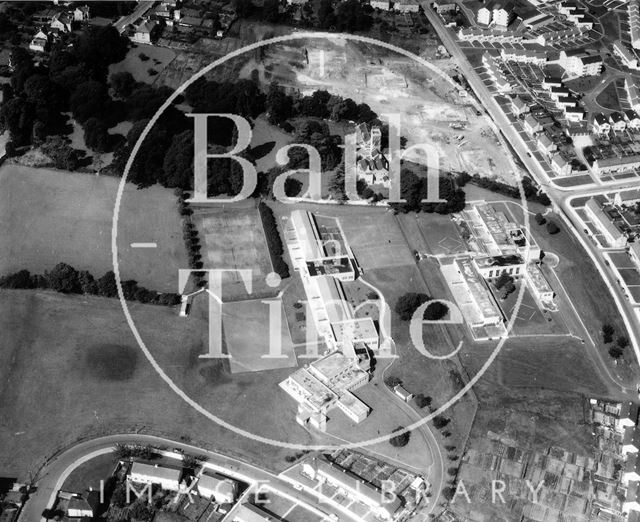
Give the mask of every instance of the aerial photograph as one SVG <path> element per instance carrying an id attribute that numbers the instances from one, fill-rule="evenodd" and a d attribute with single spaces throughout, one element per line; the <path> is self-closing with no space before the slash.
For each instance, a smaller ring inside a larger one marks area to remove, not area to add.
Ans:
<path id="1" fill-rule="evenodd" d="M 0 0 L 0 522 L 640 522 L 640 0 Z"/>

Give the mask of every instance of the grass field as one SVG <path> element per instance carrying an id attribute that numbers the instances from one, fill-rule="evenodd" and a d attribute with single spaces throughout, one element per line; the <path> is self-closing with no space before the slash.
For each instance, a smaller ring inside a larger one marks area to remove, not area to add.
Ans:
<path id="1" fill-rule="evenodd" d="M 100 491 L 100 481 L 103 480 L 106 482 L 107 478 L 111 476 L 118 462 L 112 453 L 99 455 L 80 465 L 68 476 L 63 485 L 62 490 L 75 493 L 86 493 L 90 488 Z"/>
<path id="2" fill-rule="evenodd" d="M 82 437 L 138 430 L 193 442 L 204 447 L 240 456 L 274 469 L 282 469 L 287 450 L 268 447 L 222 428 L 195 411 L 176 396 L 158 376 L 139 350 L 124 319 L 119 302 L 114 299 L 64 295 L 48 292 L 4 290 L 0 300 L 0 327 L 4 333 L 0 341 L 0 473 L 23 477 L 42 463 L 45 457 Z M 162 368 L 192 397 L 215 414 L 252 432 L 286 441 L 310 442 L 310 436 L 295 423 L 295 405 L 277 385 L 291 370 L 275 370 L 258 374 L 232 375 L 215 361 L 199 359 L 198 354 L 206 352 L 206 325 L 201 317 L 205 311 L 197 301 L 188 320 L 178 317 L 176 310 L 157 306 L 132 304 L 131 310 L 142 337 Z M 126 355 L 131 367 L 126 375 L 113 375 L 111 365 L 121 368 L 121 361 L 110 362 L 88 355 L 113 344 Z"/>
<path id="3" fill-rule="evenodd" d="M 0 170 L 0 183 L 3 188 L 0 195 L 0 220 L 4 225 L 0 231 L 0 275 L 24 269 L 39 273 L 50 269 L 59 262 L 67 262 L 79 270 L 88 270 L 97 278 L 112 269 L 111 230 L 118 179 L 5 164 Z M 127 185 L 121 207 L 118 235 L 122 279 L 135 279 L 142 285 L 155 290 L 176 292 L 178 268 L 187 268 L 181 225 L 172 191 L 156 186 L 138 191 L 134 185 Z M 134 249 L 129 246 L 133 242 L 157 242 L 157 249 Z"/>
<path id="4" fill-rule="evenodd" d="M 150 83 L 154 83 L 160 74 L 175 57 L 175 53 L 170 49 L 152 45 L 139 44 L 129 50 L 124 60 L 109 67 L 109 74 L 120 72 L 130 72 L 138 82 Z M 143 60 L 146 55 L 147 59 Z M 150 72 L 155 70 L 155 73 Z"/>

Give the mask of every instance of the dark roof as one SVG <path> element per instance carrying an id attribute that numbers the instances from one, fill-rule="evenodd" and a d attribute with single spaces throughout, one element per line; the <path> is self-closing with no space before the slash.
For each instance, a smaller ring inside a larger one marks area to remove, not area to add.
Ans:
<path id="1" fill-rule="evenodd" d="M 624 118 L 622 114 L 618 112 L 614 112 L 609 115 L 610 119 L 614 122 L 624 121 Z"/>
<path id="2" fill-rule="evenodd" d="M 601 56 L 596 54 L 597 55 L 591 55 L 583 57 L 582 60 L 583 64 L 587 64 L 603 62 Z"/>

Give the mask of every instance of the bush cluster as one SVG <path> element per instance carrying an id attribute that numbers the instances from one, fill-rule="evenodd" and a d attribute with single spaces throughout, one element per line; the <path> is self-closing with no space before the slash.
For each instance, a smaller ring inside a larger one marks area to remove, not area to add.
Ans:
<path id="1" fill-rule="evenodd" d="M 283 279 L 290 276 L 289 267 L 282 257 L 284 252 L 281 238 L 279 233 L 276 219 L 270 207 L 265 202 L 259 202 L 258 208 L 262 222 L 267 243 L 274 271 Z"/>
<path id="2" fill-rule="evenodd" d="M 521 199 L 520 187 L 516 187 L 491 179 L 482 177 L 477 174 L 471 175 L 465 172 L 459 173 L 456 179 L 458 186 L 463 187 L 467 183 L 471 183 L 482 188 L 505 195 L 512 198 Z M 552 203 L 547 195 L 538 189 L 531 178 L 525 175 L 522 179 L 522 188 L 526 200 L 536 202 L 548 207 Z"/>
<path id="3" fill-rule="evenodd" d="M 114 271 L 109 271 L 96 280 L 89 271 L 78 271 L 66 263 L 58 263 L 51 271 L 47 271 L 43 274 L 32 274 L 27 270 L 21 270 L 12 274 L 0 277 L 0 288 L 9 289 L 50 289 L 62 293 L 95 295 L 105 297 L 114 297 L 118 295 Z M 140 286 L 133 280 L 122 281 L 122 288 L 125 299 L 138 301 L 142 303 L 174 306 L 180 302 L 180 295 L 173 293 L 163 293 L 152 291 Z"/>

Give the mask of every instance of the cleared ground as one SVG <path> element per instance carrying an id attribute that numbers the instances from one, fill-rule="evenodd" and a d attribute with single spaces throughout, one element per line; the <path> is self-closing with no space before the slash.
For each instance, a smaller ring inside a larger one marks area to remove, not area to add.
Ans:
<path id="1" fill-rule="evenodd" d="M 112 269 L 111 230 L 118 179 L 5 164 L 0 170 L 0 220 L 4 225 L 0 231 L 0 275 L 24 269 L 39 273 L 50 269 L 59 262 L 65 262 L 80 270 L 88 270 L 97 278 Z M 181 223 L 172 191 L 156 186 L 140 191 L 134 185 L 127 185 L 121 206 L 118 235 L 122 279 L 135 279 L 142 285 L 155 290 L 176 292 L 178 269 L 188 267 L 182 235 Z M 130 246 L 132 242 L 156 242 L 156 249 L 135 249 Z"/>

